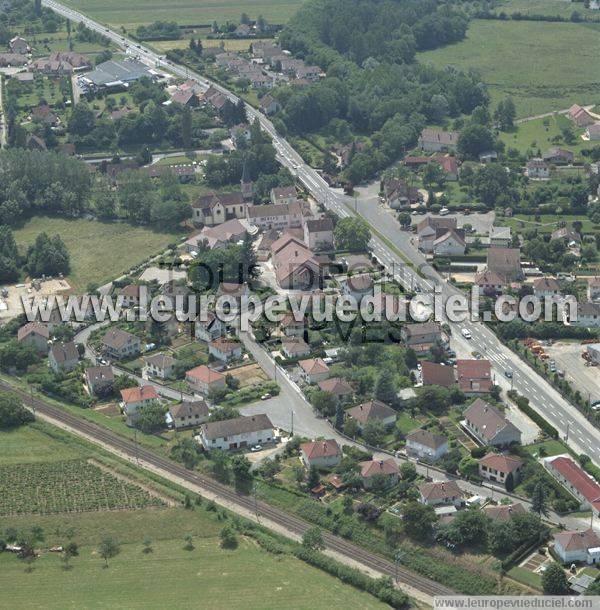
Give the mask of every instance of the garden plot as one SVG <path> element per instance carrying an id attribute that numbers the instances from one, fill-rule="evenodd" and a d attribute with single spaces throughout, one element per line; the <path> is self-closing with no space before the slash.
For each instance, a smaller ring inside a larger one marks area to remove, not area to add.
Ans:
<path id="1" fill-rule="evenodd" d="M 116 477 L 86 460 L 69 460 L 51 463 L 31 464 L 20 464 L 0 468 L 0 515 L 43 514 L 109 510 L 121 510 L 164 506 L 163 502 L 138 486 Z"/>
<path id="2" fill-rule="evenodd" d="M 245 365 L 228 371 L 228 373 L 240 381 L 240 388 L 251 387 L 259 385 L 268 379 L 268 377 L 262 369 L 259 364 L 255 363 L 253 364 Z"/>

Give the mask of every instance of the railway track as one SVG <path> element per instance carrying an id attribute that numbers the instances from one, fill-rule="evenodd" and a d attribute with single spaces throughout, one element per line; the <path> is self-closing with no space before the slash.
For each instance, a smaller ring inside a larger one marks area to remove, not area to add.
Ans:
<path id="1" fill-rule="evenodd" d="M 0 381 L 0 387 L 19 395 L 33 410 L 97 440 L 131 458 L 142 461 L 209 492 L 230 503 L 250 511 L 273 522 L 291 532 L 300 536 L 313 525 L 264 502 L 242 494 L 210 478 L 188 470 L 173 461 L 158 455 L 117 434 L 62 410 L 11 386 L 7 382 Z M 452 590 L 432 580 L 411 571 L 401 565 L 397 566 L 385 558 L 366 550 L 328 532 L 324 532 L 323 537 L 327 549 L 345 556 L 370 568 L 393 578 L 397 576 L 398 580 L 430 596 L 455 594 Z"/>

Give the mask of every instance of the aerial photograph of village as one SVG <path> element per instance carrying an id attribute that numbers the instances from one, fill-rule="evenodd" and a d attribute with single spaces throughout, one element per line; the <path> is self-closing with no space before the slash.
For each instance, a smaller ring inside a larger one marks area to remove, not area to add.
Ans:
<path id="1" fill-rule="evenodd" d="M 551 608 L 600 610 L 600 1 L 592 0 L 0 0 L 0 610 L 380 610 Z"/>

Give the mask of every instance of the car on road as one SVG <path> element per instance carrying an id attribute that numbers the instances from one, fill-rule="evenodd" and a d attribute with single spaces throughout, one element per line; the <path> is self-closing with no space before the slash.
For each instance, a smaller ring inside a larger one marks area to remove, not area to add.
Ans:
<path id="1" fill-rule="evenodd" d="M 472 339 L 472 336 L 469 330 L 465 328 L 463 328 L 462 330 L 461 328 L 461 333 L 465 339 L 469 340 Z"/>
<path id="2" fill-rule="evenodd" d="M 272 396 L 270 393 L 266 393 L 261 396 L 261 400 L 267 400 L 273 397 Z"/>
<path id="3" fill-rule="evenodd" d="M 504 373 L 505 377 L 509 379 L 511 379 L 513 378 L 513 374 L 512 371 L 508 370 L 505 370 Z"/>
<path id="4" fill-rule="evenodd" d="M 252 452 L 257 452 L 262 450 L 262 446 L 260 445 L 255 445 L 250 448 L 251 453 Z"/>

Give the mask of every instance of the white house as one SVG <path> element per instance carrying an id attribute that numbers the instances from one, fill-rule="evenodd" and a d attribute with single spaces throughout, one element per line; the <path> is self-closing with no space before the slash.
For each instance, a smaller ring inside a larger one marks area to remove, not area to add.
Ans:
<path id="1" fill-rule="evenodd" d="M 346 410 L 345 414 L 347 418 L 355 420 L 361 429 L 371 421 L 376 421 L 380 422 L 386 427 L 391 427 L 395 424 L 397 416 L 397 412 L 386 404 L 378 400 L 371 400 Z"/>
<path id="2" fill-rule="evenodd" d="M 159 397 L 154 387 L 149 384 L 144 386 L 138 386 L 121 390 L 122 404 L 123 410 L 126 416 L 126 422 L 128 426 L 133 426 L 136 420 L 138 412 L 141 407 L 146 406 L 159 399 Z"/>
<path id="3" fill-rule="evenodd" d="M 513 424 L 509 421 L 493 406 L 478 397 L 465 411 L 463 425 L 481 444 L 492 446 L 505 446 L 514 442 L 521 443 L 521 431 Z"/>
<path id="4" fill-rule="evenodd" d="M 210 355 L 223 362 L 228 362 L 229 360 L 241 358 L 243 349 L 241 343 L 223 337 L 219 337 L 208 344 L 208 350 Z"/>
<path id="5" fill-rule="evenodd" d="M 497 482 L 505 485 L 509 476 L 512 475 L 514 485 L 516 485 L 520 479 L 523 461 L 516 457 L 508 455 L 490 453 L 479 459 L 479 474 L 482 478 L 493 482 Z"/>
<path id="6" fill-rule="evenodd" d="M 225 376 L 220 372 L 205 365 L 200 365 L 186 372 L 186 380 L 191 390 L 206 395 L 212 390 L 222 389 L 226 387 L 225 380 Z"/>
<path id="7" fill-rule="evenodd" d="M 418 488 L 420 495 L 420 503 L 432 506 L 441 505 L 448 505 L 452 504 L 459 508 L 463 503 L 463 494 L 456 481 L 444 481 L 440 482 L 432 482 L 420 484 Z"/>
<path id="8" fill-rule="evenodd" d="M 327 439 L 304 443 L 300 445 L 301 459 L 307 467 L 313 466 L 324 469 L 334 467 L 338 465 L 342 458 L 342 451 L 336 440 L 332 439 Z"/>
<path id="9" fill-rule="evenodd" d="M 529 178 L 533 179 L 544 180 L 549 179 L 550 175 L 550 168 L 549 164 L 542 159 L 538 158 L 530 159 L 526 164 L 525 175 Z"/>
<path id="10" fill-rule="evenodd" d="M 600 515 L 600 484 L 586 472 L 574 461 L 568 455 L 561 455 L 557 456 L 549 457 L 544 460 L 544 465 L 550 474 L 566 488 L 574 497 L 580 501 L 582 510 L 591 509 L 596 516 Z"/>
<path id="11" fill-rule="evenodd" d="M 298 361 L 298 370 L 300 378 L 306 383 L 311 384 L 320 382 L 328 378 L 329 374 L 329 366 L 320 358 L 311 358 L 309 359 Z"/>
<path id="12" fill-rule="evenodd" d="M 370 460 L 359 463 L 361 479 L 364 489 L 370 489 L 378 478 L 383 479 L 388 487 L 395 485 L 399 480 L 399 469 L 394 459 L 389 458 L 384 460 Z"/>
<path id="13" fill-rule="evenodd" d="M 48 357 L 49 365 L 55 373 L 72 371 L 78 364 L 79 360 L 79 353 L 77 347 L 73 341 L 63 344 L 54 344 L 50 349 Z"/>
<path id="14" fill-rule="evenodd" d="M 444 232 L 438 237 L 436 237 L 433 243 L 433 253 L 437 256 L 461 256 L 465 254 L 466 244 L 464 234 L 461 230 L 451 229 Z"/>
<path id="15" fill-rule="evenodd" d="M 564 564 L 569 564 L 576 562 L 586 563 L 591 565 L 600 563 L 600 538 L 591 528 L 582 532 L 576 531 L 569 531 L 557 532 L 554 536 L 554 550 Z"/>
<path id="16" fill-rule="evenodd" d="M 204 321 L 198 317 L 195 322 L 195 330 L 194 332 L 196 341 L 203 341 L 208 343 L 216 339 L 222 335 L 223 327 L 221 320 L 215 316 L 212 312 L 208 312 L 204 317 Z"/>
<path id="17" fill-rule="evenodd" d="M 534 294 L 537 298 L 542 299 L 553 297 L 559 297 L 561 294 L 560 286 L 556 279 L 551 277 L 543 277 L 534 280 L 533 289 Z"/>
<path id="18" fill-rule="evenodd" d="M 235 450 L 274 442 L 274 432 L 272 423 L 266 414 L 258 414 L 250 416 L 243 416 L 228 420 L 204 423 L 201 427 L 199 436 L 203 447 L 207 450 L 219 449 L 224 450 Z"/>
<path id="19" fill-rule="evenodd" d="M 201 400 L 197 400 L 192 402 L 185 402 L 172 406 L 169 411 L 174 428 L 179 429 L 197 426 L 207 421 L 209 417 L 209 408 L 205 401 Z"/>
<path id="20" fill-rule="evenodd" d="M 291 359 L 298 358 L 309 355 L 311 350 L 309 345 L 301 338 L 290 337 L 282 339 L 282 352 L 286 357 Z"/>
<path id="21" fill-rule="evenodd" d="M 176 363 L 174 358 L 166 354 L 158 353 L 160 354 L 155 354 L 146 358 L 145 362 L 145 366 L 143 370 L 143 377 L 147 378 L 150 377 L 155 377 L 161 379 L 170 379 L 173 375 L 173 370 Z"/>
<path id="22" fill-rule="evenodd" d="M 583 327 L 587 328 L 600 326 L 600 303 L 584 302 L 582 303 L 578 303 L 577 308 L 577 321 L 572 320 L 571 324 L 575 326 Z"/>
<path id="23" fill-rule="evenodd" d="M 427 430 L 419 429 L 409 433 L 406 437 L 406 452 L 409 456 L 430 461 L 435 461 L 441 458 L 448 450 L 448 439 L 444 436 L 430 432 Z"/>
<path id="24" fill-rule="evenodd" d="M 327 217 L 313 219 L 306 219 L 304 223 L 304 241 L 310 250 L 321 250 L 328 249 L 333 247 L 333 222 L 331 218 Z"/>

